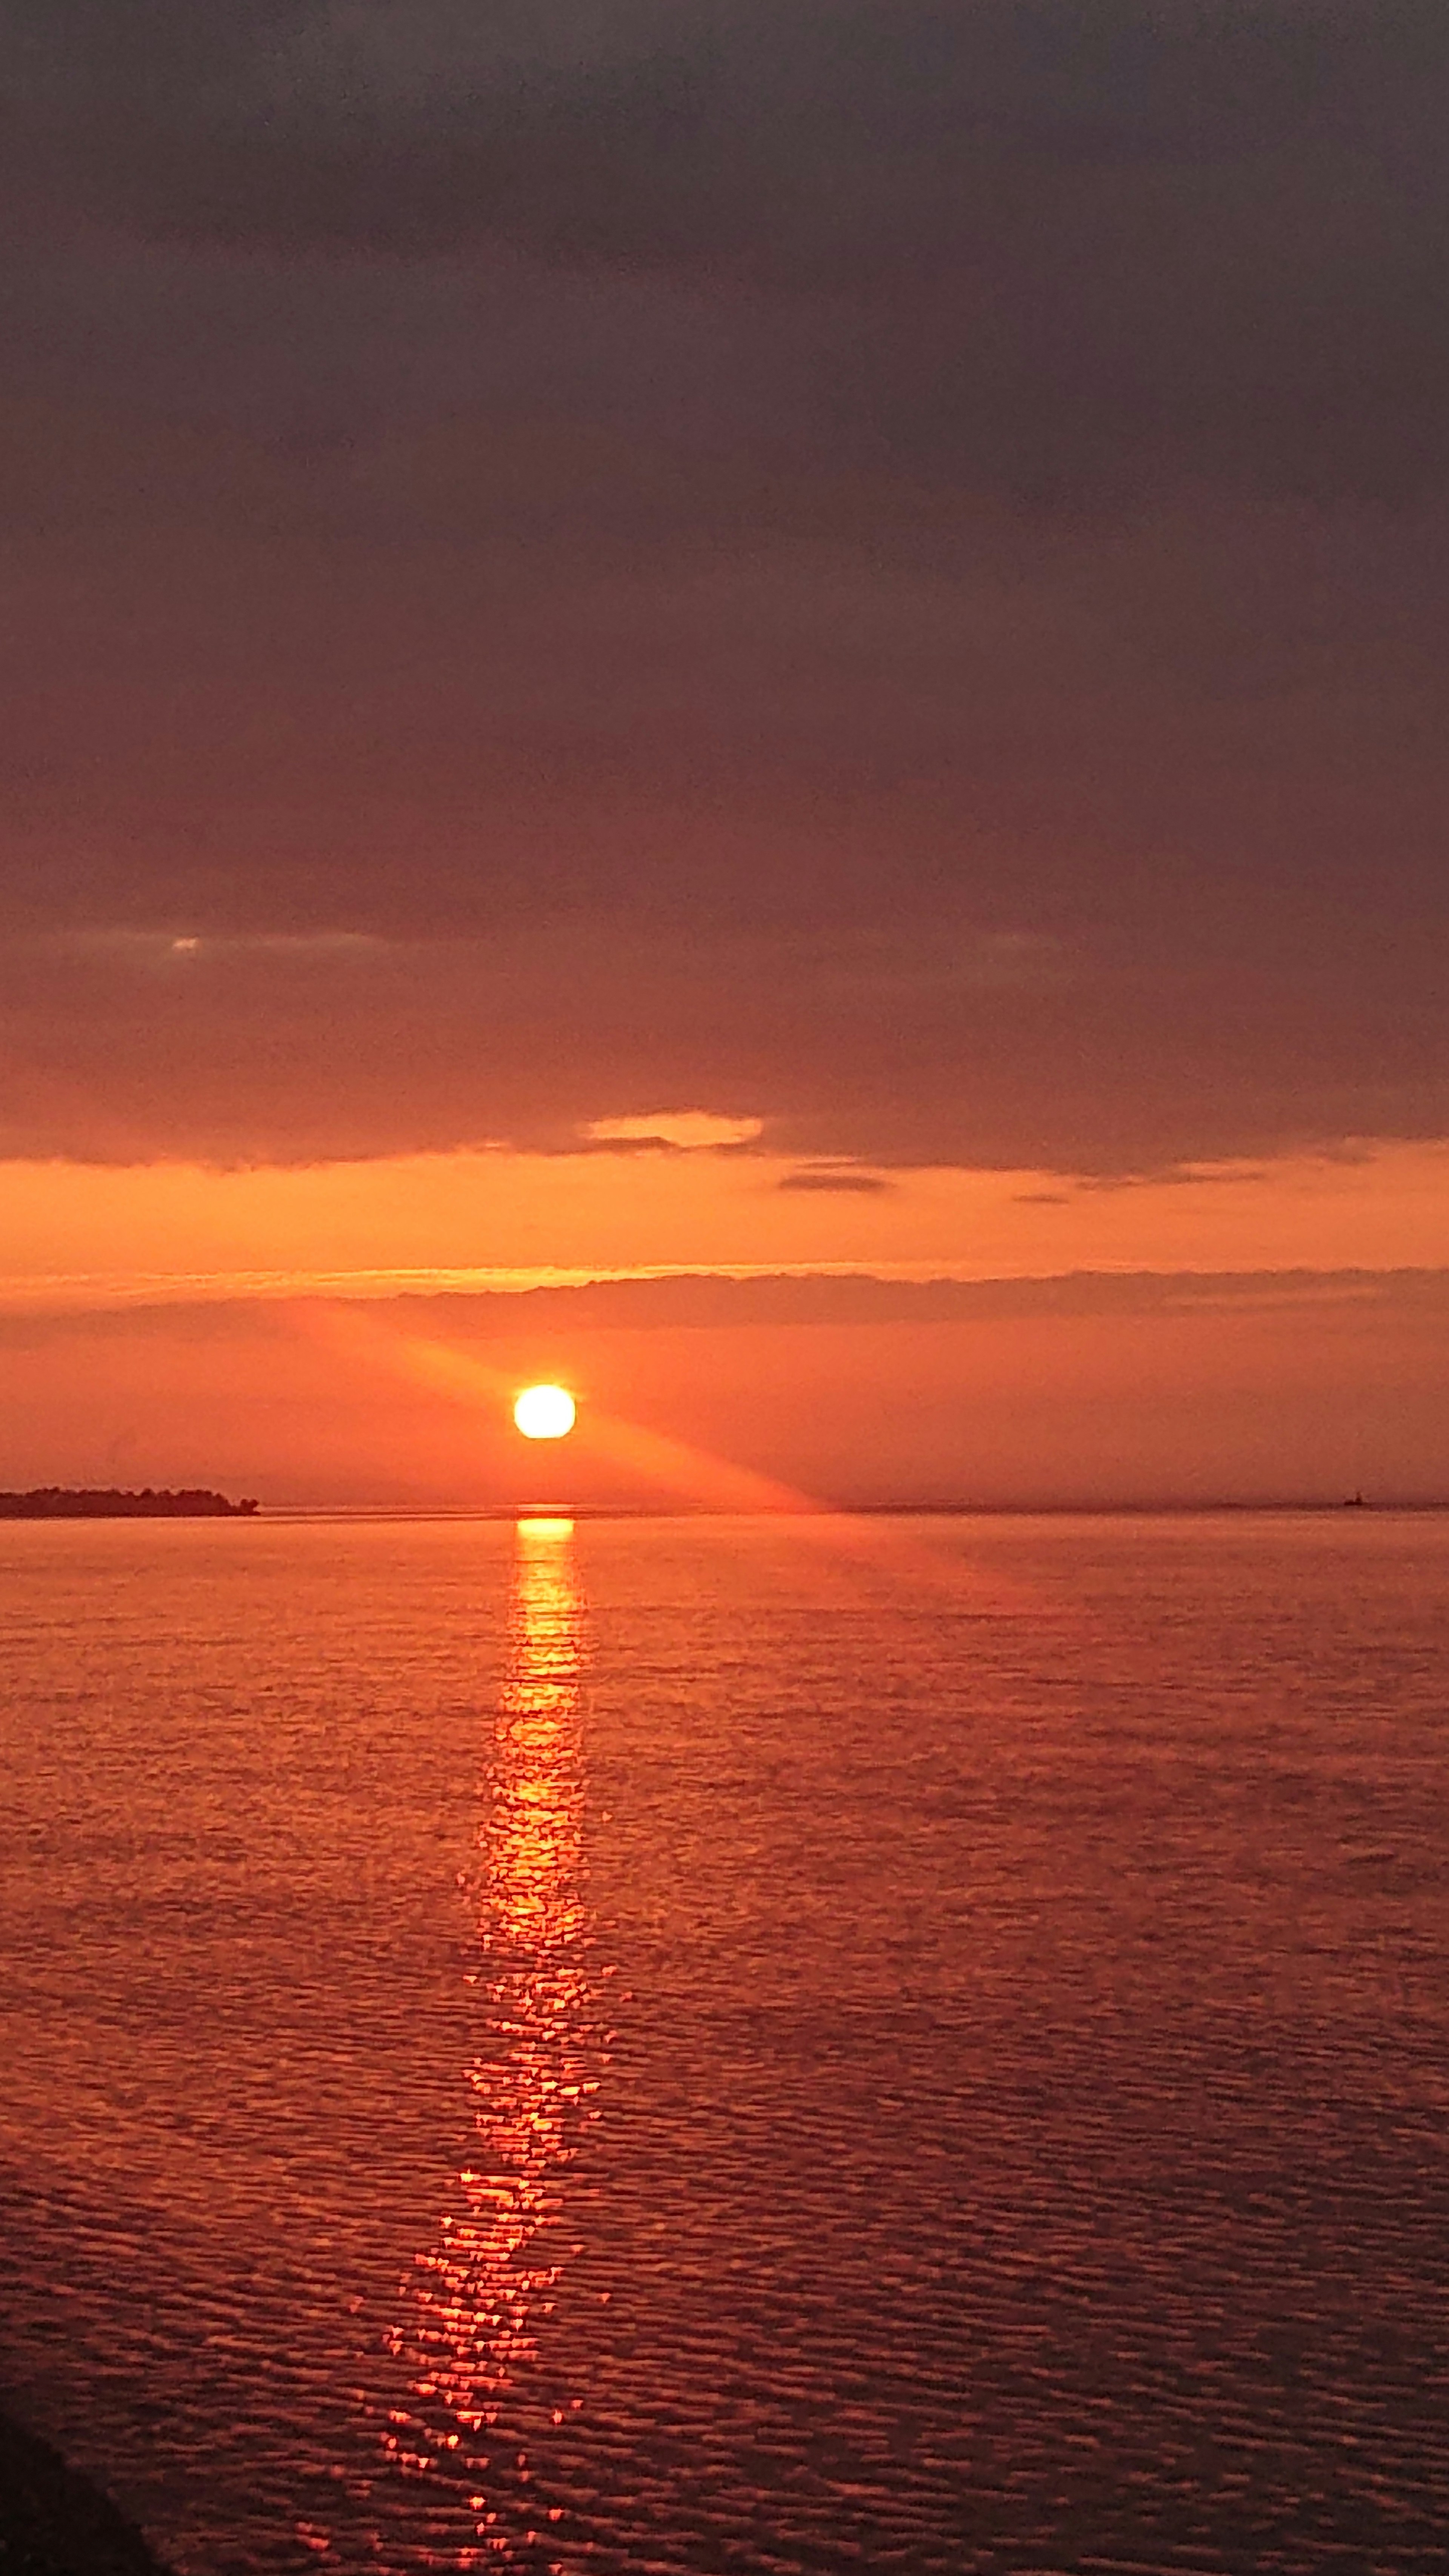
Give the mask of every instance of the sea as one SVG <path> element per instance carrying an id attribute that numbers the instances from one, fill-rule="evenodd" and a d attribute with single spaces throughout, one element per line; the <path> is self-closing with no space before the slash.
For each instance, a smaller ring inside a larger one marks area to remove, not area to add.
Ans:
<path id="1" fill-rule="evenodd" d="M 1449 1517 L 1368 1511 L 886 1519 L 289 1519 L 0 1527 L 4 1924 L 0 2009 L 0 2393 L 125 2506 L 179 2576 L 478 2569 L 534 2576 L 797 2576 L 832 2570 L 1109 2576 L 1400 2576 L 1449 2568 L 1449 1802 Z"/>

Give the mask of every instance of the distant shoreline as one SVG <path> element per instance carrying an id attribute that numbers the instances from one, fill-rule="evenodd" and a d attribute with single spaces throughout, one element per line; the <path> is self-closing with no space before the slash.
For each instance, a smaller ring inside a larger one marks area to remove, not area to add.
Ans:
<path id="1" fill-rule="evenodd" d="M 267 1506 L 268 1521 L 454 1521 L 512 1523 L 526 1520 L 615 1521 L 754 1519 L 785 1524 L 843 1518 L 1179 1518 L 1223 1515 L 1246 1516 L 1380 1517 L 1396 1514 L 1431 1515 L 1449 1513 L 1449 1498 L 1404 1499 L 1388 1496 L 1377 1498 L 1242 1500 L 1227 1499 L 1108 1502 L 817 1502 L 796 1510 L 725 1511 L 676 1503 L 642 1505 L 582 1503 L 558 1497 L 495 1503 L 286 1503 Z"/>
<path id="2" fill-rule="evenodd" d="M 606 1523 L 664 1520 L 760 1519 L 785 1523 L 850 1518 L 901 1519 L 1129 1519 L 1240 1516 L 1434 1515 L 1449 1512 L 1449 1499 L 1351 1495 L 1335 1498 L 1092 1500 L 997 1502 L 922 1500 L 887 1502 L 811 1500 L 797 1508 L 738 1513 L 678 1503 L 642 1504 L 583 1503 L 557 1498 L 488 1503 L 337 1502 L 285 1503 L 264 1507 L 268 1521 L 412 1521 L 445 1520 L 511 1523 L 534 1518 Z M 23 1492 L 0 1492 L 0 1521 L 86 1521 L 120 1519 L 255 1519 L 264 1509 L 254 1497 L 233 1501 L 212 1489 L 100 1490 L 45 1487 Z"/>
<path id="3" fill-rule="evenodd" d="M 22 1491 L 0 1491 L 0 1519 L 199 1518 L 251 1518 L 260 1507 L 253 1497 L 234 1502 L 212 1489 L 76 1489 L 44 1487 Z"/>

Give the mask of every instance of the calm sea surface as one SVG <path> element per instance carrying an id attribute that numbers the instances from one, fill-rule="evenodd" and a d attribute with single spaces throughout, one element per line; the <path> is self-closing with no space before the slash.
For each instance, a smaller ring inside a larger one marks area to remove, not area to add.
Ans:
<path id="1" fill-rule="evenodd" d="M 1446 1842 L 1449 1521 L 1353 1515 L 1090 1521 L 122 1524 L 2 1528 L 5 1942 L 0 2001 L 0 2382 L 129 2507 L 185 2576 L 249 2570 L 764 2571 L 1413 2571 L 1449 2568 Z"/>

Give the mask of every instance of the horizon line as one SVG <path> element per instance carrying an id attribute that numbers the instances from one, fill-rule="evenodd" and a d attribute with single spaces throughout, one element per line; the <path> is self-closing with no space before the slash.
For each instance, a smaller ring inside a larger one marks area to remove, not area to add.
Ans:
<path id="1" fill-rule="evenodd" d="M 793 1510 L 739 1510 L 710 1505 L 575 1502 L 556 1497 L 501 1503 L 410 1503 L 402 1501 L 259 1503 L 256 1519 L 354 1518 L 471 1520 L 506 1523 L 540 1517 L 582 1520 L 748 1519 L 784 1522 L 828 1518 L 1137 1517 L 1237 1514 L 1449 1513 L 1449 1496 L 1355 1495 L 1207 1498 L 1178 1496 L 1099 1500 L 1078 1498 L 1011 1501 L 813 1501 Z"/>

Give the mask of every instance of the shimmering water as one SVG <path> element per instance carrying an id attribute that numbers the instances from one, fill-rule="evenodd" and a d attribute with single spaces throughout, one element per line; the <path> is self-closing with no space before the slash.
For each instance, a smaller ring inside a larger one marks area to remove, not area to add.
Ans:
<path id="1" fill-rule="evenodd" d="M 1449 2567 L 1445 1889 L 1449 1523 L 1364 1516 L 882 1523 L 19 1525 L 2 1530 L 7 1953 L 0 2002 L 0 2218 L 7 2272 L 0 2377 L 191 2576 L 271 2569 L 584 2571 L 1414 2571 Z"/>

